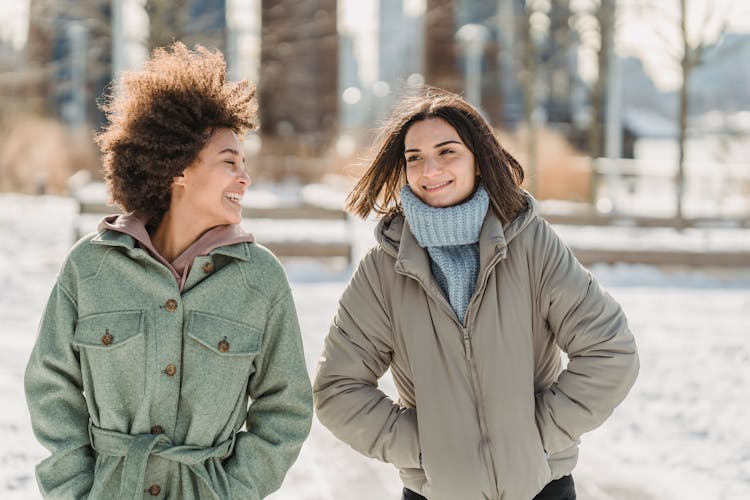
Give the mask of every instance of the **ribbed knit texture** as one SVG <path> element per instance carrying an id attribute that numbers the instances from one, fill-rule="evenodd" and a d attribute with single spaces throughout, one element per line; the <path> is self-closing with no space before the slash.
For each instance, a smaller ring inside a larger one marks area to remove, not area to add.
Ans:
<path id="1" fill-rule="evenodd" d="M 426 204 L 416 196 L 408 185 L 401 190 L 401 200 L 405 216 L 411 230 L 420 246 L 426 249 L 430 257 L 432 273 L 447 298 L 460 321 L 464 321 L 470 298 L 474 290 L 479 269 L 479 238 L 481 227 L 489 206 L 489 196 L 481 183 L 472 198 L 461 204 L 443 208 L 432 207 Z"/>

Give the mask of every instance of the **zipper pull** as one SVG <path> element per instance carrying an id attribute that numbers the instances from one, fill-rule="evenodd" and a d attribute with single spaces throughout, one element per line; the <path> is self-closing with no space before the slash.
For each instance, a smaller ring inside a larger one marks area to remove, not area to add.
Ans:
<path id="1" fill-rule="evenodd" d="M 471 360 L 472 357 L 470 340 L 469 335 L 467 329 L 463 328 L 462 331 L 466 357 L 466 360 Z"/>

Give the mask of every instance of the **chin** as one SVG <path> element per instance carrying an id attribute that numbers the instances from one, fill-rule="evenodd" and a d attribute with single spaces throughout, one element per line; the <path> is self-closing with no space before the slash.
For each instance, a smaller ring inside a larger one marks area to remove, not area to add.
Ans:
<path id="1" fill-rule="evenodd" d="M 428 205 L 432 207 L 439 208 L 444 208 L 452 206 L 457 204 L 461 202 L 456 201 L 441 199 L 435 200 L 422 200 Z"/>

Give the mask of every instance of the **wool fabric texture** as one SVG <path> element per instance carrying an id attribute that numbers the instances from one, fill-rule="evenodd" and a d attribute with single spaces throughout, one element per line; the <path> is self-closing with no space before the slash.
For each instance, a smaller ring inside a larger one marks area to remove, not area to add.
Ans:
<path id="1" fill-rule="evenodd" d="M 433 207 L 426 204 L 417 197 L 407 184 L 401 191 L 401 201 L 405 217 L 411 230 L 420 246 L 426 249 L 430 257 L 432 273 L 460 321 L 464 321 L 470 298 L 474 291 L 479 268 L 479 237 L 481 228 L 489 206 L 489 196 L 481 182 L 473 196 L 463 203 L 448 207 Z"/>

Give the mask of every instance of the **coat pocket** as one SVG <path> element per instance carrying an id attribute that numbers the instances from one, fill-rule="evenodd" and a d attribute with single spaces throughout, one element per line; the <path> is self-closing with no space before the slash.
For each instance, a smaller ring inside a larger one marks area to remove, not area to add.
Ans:
<path id="1" fill-rule="evenodd" d="M 132 407 L 142 401 L 145 389 L 145 313 L 140 310 L 128 310 L 93 314 L 78 319 L 73 340 L 79 351 L 87 399 L 91 397 L 98 407 Z"/>
<path id="2" fill-rule="evenodd" d="M 213 413 L 228 417 L 240 399 L 244 398 L 249 377 L 255 370 L 253 362 L 261 350 L 263 332 L 254 326 L 204 312 L 192 311 L 189 315 L 187 324 L 183 363 L 184 367 L 182 386 L 182 405 L 190 405 L 192 413 Z"/>

